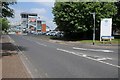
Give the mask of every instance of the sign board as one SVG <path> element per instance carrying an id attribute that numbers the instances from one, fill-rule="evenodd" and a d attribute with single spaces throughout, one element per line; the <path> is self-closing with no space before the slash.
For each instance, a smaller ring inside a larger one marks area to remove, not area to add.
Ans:
<path id="1" fill-rule="evenodd" d="M 31 26 L 36 27 L 37 16 L 28 16 L 28 25 Z"/>
<path id="2" fill-rule="evenodd" d="M 105 38 L 111 38 L 112 30 L 112 18 L 105 18 L 101 20 L 101 24 L 100 33 L 100 42 L 103 36 L 104 39 Z"/>

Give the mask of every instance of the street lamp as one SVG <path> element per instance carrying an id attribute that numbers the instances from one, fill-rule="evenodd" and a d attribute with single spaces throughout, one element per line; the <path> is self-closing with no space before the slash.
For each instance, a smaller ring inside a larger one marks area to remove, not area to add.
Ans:
<path id="1" fill-rule="evenodd" d="M 93 13 L 89 13 L 93 15 L 94 23 L 93 34 L 93 46 L 95 43 L 95 15 L 96 13 L 94 11 Z"/>

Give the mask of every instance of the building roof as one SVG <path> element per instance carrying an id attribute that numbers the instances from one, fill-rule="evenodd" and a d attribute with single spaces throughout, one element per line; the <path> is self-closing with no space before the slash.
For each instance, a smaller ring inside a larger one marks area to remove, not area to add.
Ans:
<path id="1" fill-rule="evenodd" d="M 31 13 L 23 12 L 19 15 L 33 15 L 37 16 L 37 13 Z"/>

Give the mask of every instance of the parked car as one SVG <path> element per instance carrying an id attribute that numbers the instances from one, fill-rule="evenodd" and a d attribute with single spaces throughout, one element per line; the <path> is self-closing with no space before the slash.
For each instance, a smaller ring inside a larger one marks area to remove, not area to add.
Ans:
<path id="1" fill-rule="evenodd" d="M 55 36 L 56 34 L 56 32 L 54 31 L 53 32 L 52 31 L 50 35 L 52 36 Z"/>
<path id="2" fill-rule="evenodd" d="M 40 34 L 41 36 L 42 32 L 37 32 L 39 36 Z"/>
<path id="3" fill-rule="evenodd" d="M 54 35 L 54 31 L 50 31 L 45 34 L 48 36 L 53 36 Z"/>
<path id="4" fill-rule="evenodd" d="M 48 36 L 52 33 L 50 31 L 48 32 L 46 32 L 46 36 Z"/>
<path id="5" fill-rule="evenodd" d="M 32 34 L 37 35 L 38 35 L 38 32 L 35 32 Z"/>
<path id="6" fill-rule="evenodd" d="M 33 34 L 35 32 L 36 31 L 31 31 L 29 32 Z"/>
<path id="7" fill-rule="evenodd" d="M 41 32 L 42 35 L 45 35 L 47 33 L 45 32 Z"/>
<path id="8" fill-rule="evenodd" d="M 64 35 L 64 33 L 63 32 L 59 32 L 55 35 L 58 37 L 63 37 Z"/>

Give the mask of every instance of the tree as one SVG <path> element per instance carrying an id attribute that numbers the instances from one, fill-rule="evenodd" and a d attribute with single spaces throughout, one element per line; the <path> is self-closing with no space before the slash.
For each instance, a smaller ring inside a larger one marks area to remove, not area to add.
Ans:
<path id="1" fill-rule="evenodd" d="M 61 30 L 65 32 L 71 33 L 78 32 L 91 33 L 93 28 L 93 18 L 91 14 L 89 13 L 94 12 L 96 13 L 96 28 L 99 30 L 101 18 L 110 18 L 114 16 L 117 12 L 117 8 L 114 3 L 115 2 L 56 2 L 54 5 L 53 9 L 54 19 L 54 23 L 55 21 L 58 27 L 60 31 Z"/>
<path id="2" fill-rule="evenodd" d="M 16 1 L 14 0 L 13 1 L 7 0 L 5 3 L 4 0 L 1 0 L 0 3 L 1 10 L 0 11 L 1 11 L 0 14 L 0 22 L 1 26 L 0 24 L 0 29 L 6 32 L 7 32 L 7 30 L 9 27 L 8 23 L 10 22 L 7 20 L 7 17 L 12 17 L 13 19 L 14 15 L 14 10 L 9 7 L 9 5 L 13 5 L 16 4 Z"/>
<path id="3" fill-rule="evenodd" d="M 2 5 L 2 17 L 14 17 L 14 10 L 9 7 L 9 5 L 13 5 L 16 4 L 15 0 L 13 1 L 0 2 Z"/>
<path id="4" fill-rule="evenodd" d="M 114 16 L 113 21 L 114 25 L 113 23 L 113 29 L 115 32 L 120 30 L 120 1 L 118 2 L 115 3 L 115 4 L 117 7 L 117 14 Z"/>
<path id="5" fill-rule="evenodd" d="M 1 29 L 6 32 L 7 32 L 7 30 L 9 27 L 9 21 L 5 18 L 0 18 L 0 23 L 2 26 L 2 28 Z"/>

